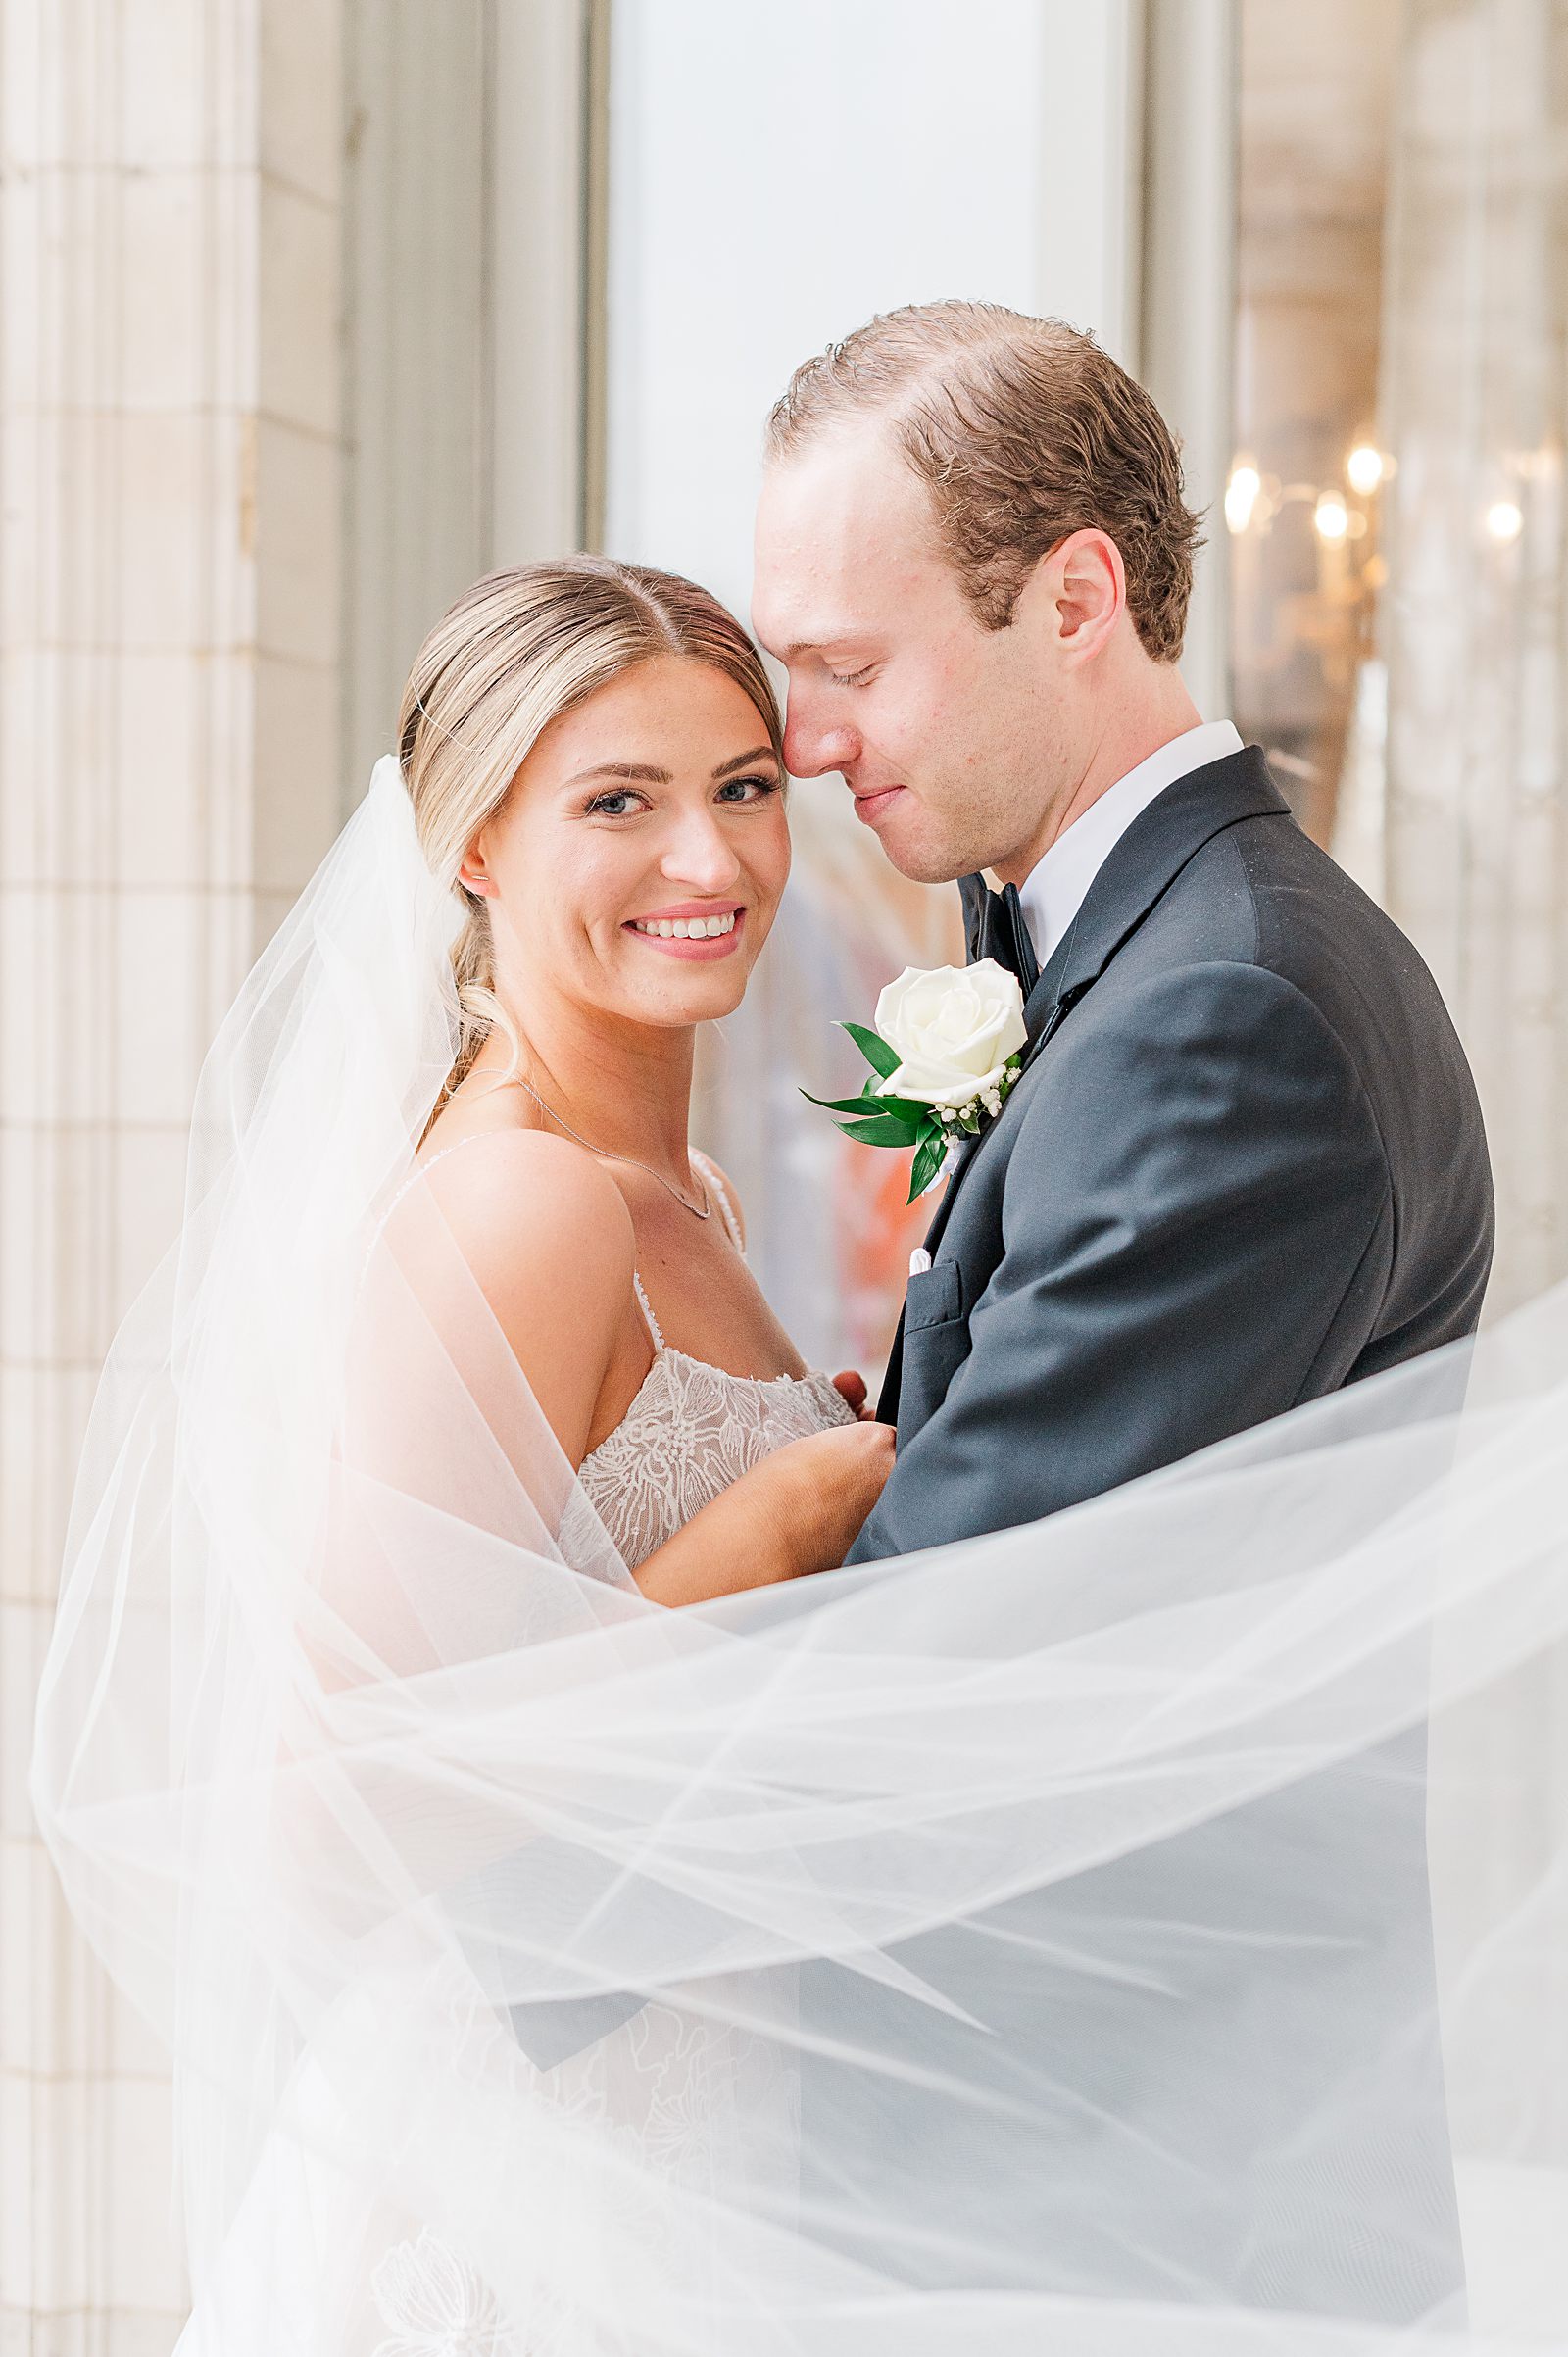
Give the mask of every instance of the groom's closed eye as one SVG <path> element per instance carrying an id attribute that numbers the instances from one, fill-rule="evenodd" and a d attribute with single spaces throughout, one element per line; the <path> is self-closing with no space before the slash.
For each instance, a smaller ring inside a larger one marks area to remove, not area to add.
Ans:
<path id="1" fill-rule="evenodd" d="M 865 684 L 876 667 L 874 663 L 868 663 L 857 671 L 846 673 L 840 673 L 829 668 L 828 675 L 833 684 L 844 687 L 852 687 Z"/>

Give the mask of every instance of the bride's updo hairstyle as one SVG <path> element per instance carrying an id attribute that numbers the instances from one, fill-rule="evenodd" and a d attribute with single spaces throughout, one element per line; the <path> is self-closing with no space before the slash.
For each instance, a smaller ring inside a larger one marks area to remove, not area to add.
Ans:
<path id="1" fill-rule="evenodd" d="M 674 655 L 708 663 L 734 681 L 754 703 L 783 768 L 782 726 L 778 706 L 760 658 L 740 623 L 710 593 L 680 576 L 586 555 L 494 572 L 466 590 L 429 634 L 416 657 L 402 698 L 397 749 L 423 852 L 434 874 L 457 885 L 458 870 L 476 834 L 499 813 L 523 763 L 548 725 L 621 675 L 649 660 Z M 453 962 L 462 1015 L 459 1050 L 447 1092 L 463 1079 L 492 1027 L 516 1041 L 495 992 L 494 951 L 487 901 L 466 893 L 466 919 L 454 947 Z"/>

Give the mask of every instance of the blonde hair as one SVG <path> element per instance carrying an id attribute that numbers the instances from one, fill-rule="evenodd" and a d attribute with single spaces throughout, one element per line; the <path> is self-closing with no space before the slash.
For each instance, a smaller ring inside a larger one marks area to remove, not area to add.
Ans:
<path id="1" fill-rule="evenodd" d="M 466 591 L 430 632 L 416 657 L 404 691 L 398 721 L 398 753 L 421 846 L 432 872 L 464 892 L 457 873 L 475 836 L 501 810 L 524 761 L 552 722 L 638 664 L 667 655 L 708 663 L 741 687 L 758 711 L 782 768 L 782 727 L 777 703 L 760 656 L 741 625 L 707 590 L 679 576 L 586 555 L 494 572 Z M 519 1055 L 520 1045 L 495 991 L 494 947 L 486 899 L 466 892 L 466 918 L 451 954 L 461 1011 L 460 1048 L 441 1102 L 460 1084 L 492 1029 L 500 1029 Z"/>
<path id="2" fill-rule="evenodd" d="M 786 457 L 838 417 L 887 413 L 896 446 L 931 491 L 941 542 L 981 623 L 994 630 L 1009 625 L 1022 587 L 1042 556 L 1077 529 L 1099 527 L 1115 542 L 1124 563 L 1129 614 L 1150 657 L 1175 663 L 1183 643 L 1200 517 L 1185 504 L 1179 447 L 1150 394 L 1086 333 L 992 304 L 950 299 L 881 315 L 799 368 L 767 419 L 767 455 Z"/>

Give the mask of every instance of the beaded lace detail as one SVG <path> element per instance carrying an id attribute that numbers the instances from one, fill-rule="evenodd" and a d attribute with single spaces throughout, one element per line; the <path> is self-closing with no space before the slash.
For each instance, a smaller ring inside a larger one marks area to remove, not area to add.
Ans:
<path id="1" fill-rule="evenodd" d="M 780 1446 L 855 1419 L 826 1373 L 761 1379 L 736 1376 L 667 1346 L 639 1276 L 633 1282 L 656 1348 L 654 1363 L 622 1421 L 583 1462 L 578 1472 L 581 1491 L 627 1566 L 634 1569 L 732 1483 Z M 732 1241 L 741 1249 L 737 1223 L 721 1181 L 707 1159 L 695 1157 L 719 1205 Z M 574 1498 L 561 1529 L 562 1551 L 571 1561 L 570 1526 L 580 1501 Z"/>
<path id="2" fill-rule="evenodd" d="M 581 1490 L 628 1568 L 637 1566 L 740 1476 L 786 1443 L 854 1420 L 850 1408 L 825 1373 L 770 1381 L 737 1377 L 664 1345 L 620 1425 L 584 1461 L 578 1474 Z M 569 1508 L 561 1533 L 562 1551 L 571 1560 Z"/>

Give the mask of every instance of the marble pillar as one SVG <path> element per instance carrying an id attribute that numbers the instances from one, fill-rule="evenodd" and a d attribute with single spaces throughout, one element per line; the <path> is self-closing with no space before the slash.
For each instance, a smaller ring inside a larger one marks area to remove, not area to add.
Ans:
<path id="1" fill-rule="evenodd" d="M 1568 13 L 1557 0 L 1409 0 L 1396 89 L 1383 341 L 1383 433 L 1398 468 L 1387 490 L 1390 576 L 1381 631 L 1389 673 L 1383 900 L 1432 962 L 1478 1073 L 1498 1185 L 1498 1251 L 1488 1309 L 1494 1316 L 1568 1274 L 1568 563 L 1565 559 L 1563 469 L 1568 421 L 1568 165 L 1561 124 L 1568 78 Z"/>
<path id="2" fill-rule="evenodd" d="M 66 1918 L 28 1814 L 25 1783 L 32 1693 L 51 1619 L 75 1454 L 98 1365 L 117 1321 L 177 1222 L 188 1106 L 202 1051 L 233 987 L 336 828 L 340 749 L 342 89 L 338 0 L 0 0 L 0 2351 L 23 2357 L 164 2357 L 184 2302 L 171 2221 L 169 2087 L 158 2044 L 113 1995 Z"/>

